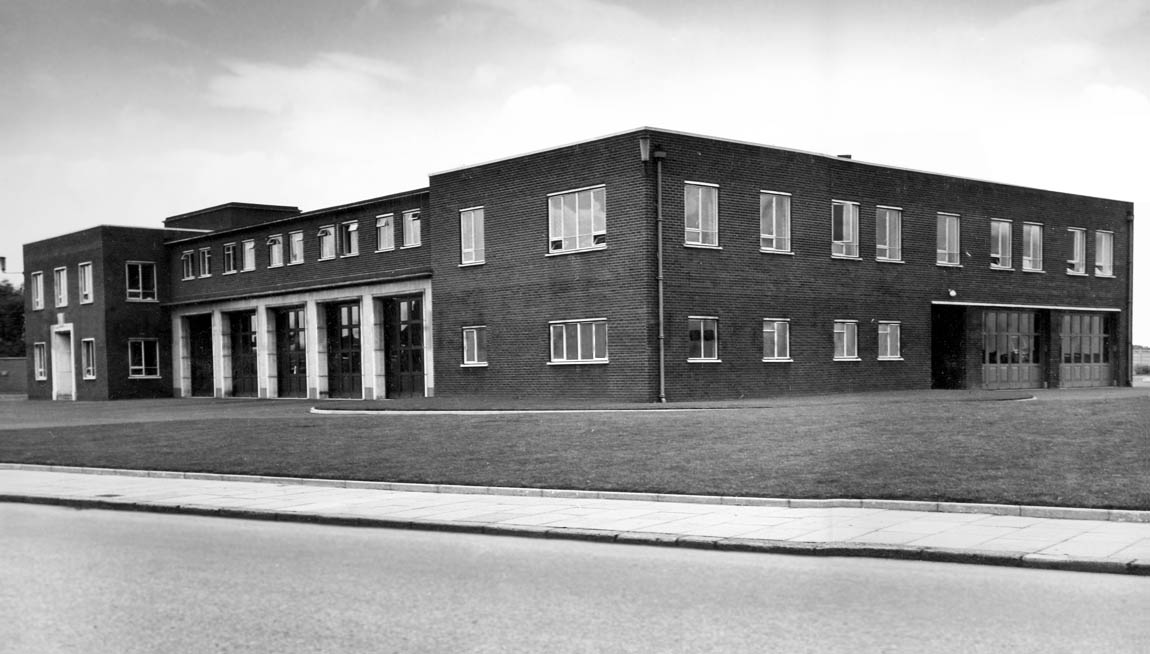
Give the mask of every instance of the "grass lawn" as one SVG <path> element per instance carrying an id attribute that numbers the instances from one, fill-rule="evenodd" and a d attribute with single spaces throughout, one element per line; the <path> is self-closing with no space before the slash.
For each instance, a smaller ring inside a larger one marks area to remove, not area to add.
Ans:
<path id="1" fill-rule="evenodd" d="M 199 412 L 190 420 L 171 415 L 149 422 L 23 427 L 9 418 L 0 429 L 0 461 L 29 463 L 369 480 L 802 498 L 882 498 L 1150 509 L 1150 403 L 1145 395 L 1007 402 L 941 400 L 926 393 L 914 401 L 869 400 L 812 402 L 689 411 L 631 411 L 608 413 L 533 413 L 482 415 L 312 415 L 303 403 L 242 417 L 225 410 Z"/>

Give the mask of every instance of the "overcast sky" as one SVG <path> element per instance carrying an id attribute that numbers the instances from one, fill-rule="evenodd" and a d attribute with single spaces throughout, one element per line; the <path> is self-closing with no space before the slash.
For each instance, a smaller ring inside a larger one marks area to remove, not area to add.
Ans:
<path id="1" fill-rule="evenodd" d="M 638 0 L 369 0 L 365 1 L 237 0 L 0 0 L 0 181 L 5 227 L 0 249 L 11 270 L 22 271 L 21 244 L 100 224 L 159 226 L 164 217 L 230 201 L 288 204 L 307 210 L 423 187 L 428 173 L 647 125 L 831 154 L 848 153 L 866 161 L 1137 202 L 1136 257 L 1144 262 L 1135 280 L 1135 343 L 1150 344 L 1150 20 L 1150 0 L 824 0 Z"/>

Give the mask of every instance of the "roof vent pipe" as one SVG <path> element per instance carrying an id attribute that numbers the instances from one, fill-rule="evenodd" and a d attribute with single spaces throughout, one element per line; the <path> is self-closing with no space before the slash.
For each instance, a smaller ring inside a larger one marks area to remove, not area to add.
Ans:
<path id="1" fill-rule="evenodd" d="M 840 154 L 836 156 L 839 158 L 846 159 L 852 159 L 852 155 L 850 154 Z"/>

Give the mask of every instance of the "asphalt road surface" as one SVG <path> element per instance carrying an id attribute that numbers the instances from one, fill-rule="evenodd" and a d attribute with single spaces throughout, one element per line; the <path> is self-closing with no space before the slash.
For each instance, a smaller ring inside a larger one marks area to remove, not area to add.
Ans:
<path id="1" fill-rule="evenodd" d="M 519 538 L 278 523 L 11 504 L 0 504 L 0 653 L 271 652 L 1150 652 L 1150 578 L 898 561 L 799 557 Z"/>

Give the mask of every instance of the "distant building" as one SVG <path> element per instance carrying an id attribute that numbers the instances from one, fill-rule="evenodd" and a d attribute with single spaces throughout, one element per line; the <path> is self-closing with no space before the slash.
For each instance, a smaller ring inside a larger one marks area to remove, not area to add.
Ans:
<path id="1" fill-rule="evenodd" d="M 304 213 L 290 207 L 233 203 L 169 218 L 162 229 L 99 227 L 25 246 L 30 398 L 74 399 L 174 396 L 356 398 L 471 395 L 650 401 L 896 389 L 1105 386 L 1130 383 L 1130 240 L 1133 204 L 883 166 L 844 158 L 644 128 L 629 132 L 431 175 L 427 188 Z"/>

